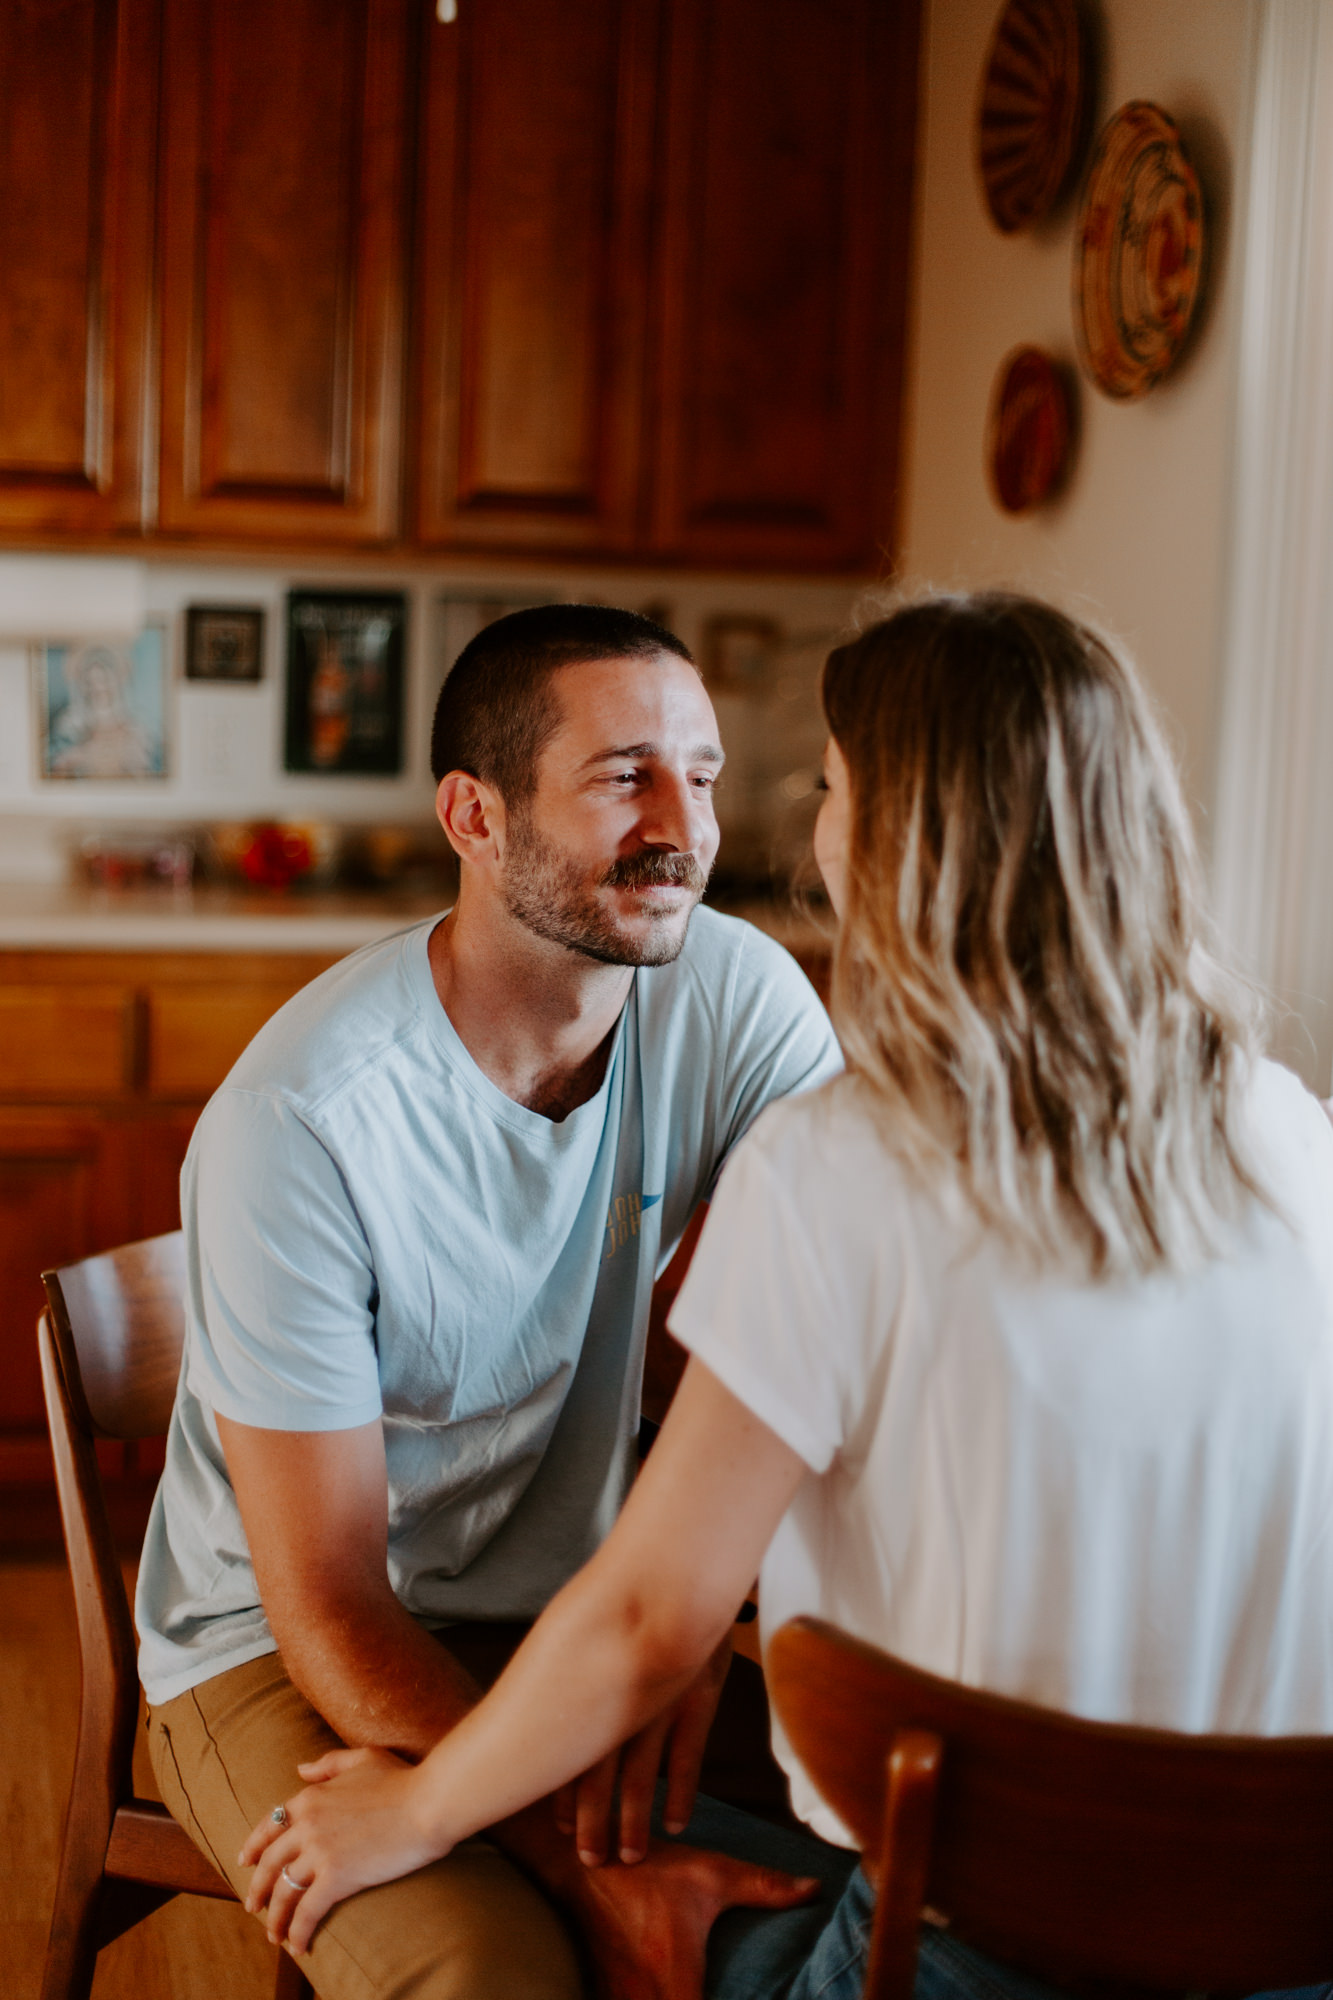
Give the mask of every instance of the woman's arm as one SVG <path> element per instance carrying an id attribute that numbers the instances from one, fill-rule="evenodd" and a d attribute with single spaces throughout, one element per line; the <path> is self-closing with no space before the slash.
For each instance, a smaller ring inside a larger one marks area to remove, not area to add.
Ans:
<path id="1" fill-rule="evenodd" d="M 355 1891 L 421 1866 L 586 1770 L 679 1697 L 723 1637 L 756 1574 L 764 1551 L 805 1470 L 804 1462 L 694 1358 L 648 1462 L 607 1542 L 543 1613 L 490 1694 L 413 1770 L 376 1751 L 337 1752 L 301 1774 L 321 1781 L 289 1803 L 287 1825 L 260 1824 L 240 1856 L 257 1867 L 246 1906 L 270 1905 L 270 1929 L 303 1950 L 326 1909 Z"/>

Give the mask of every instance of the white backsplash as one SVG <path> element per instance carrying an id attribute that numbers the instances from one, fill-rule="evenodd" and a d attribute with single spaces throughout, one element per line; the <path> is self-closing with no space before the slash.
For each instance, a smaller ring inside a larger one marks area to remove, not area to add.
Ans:
<path id="1" fill-rule="evenodd" d="M 97 828 L 196 824 L 261 817 L 365 824 L 427 822 L 433 809 L 428 730 L 447 652 L 461 640 L 467 616 L 452 599 L 596 599 L 637 608 L 666 605 L 673 627 L 698 655 L 708 618 L 723 613 L 773 618 L 785 633 L 777 672 L 762 694 L 718 697 L 719 725 L 731 765 L 718 802 L 724 833 L 722 864 L 734 870 L 763 866 L 774 841 L 802 846 L 811 803 L 797 794 L 819 758 L 823 735 L 817 703 L 817 677 L 830 637 L 846 628 L 864 588 L 856 583 L 727 577 L 694 573 L 551 570 L 476 565 L 404 568 L 258 565 L 0 554 L 0 880 L 56 883 L 68 877 L 71 853 L 84 834 Z M 406 767 L 393 778 L 291 774 L 282 769 L 286 592 L 301 587 L 403 589 L 408 599 Z M 146 618 L 165 622 L 170 665 L 168 774 L 163 779 L 113 782 L 41 780 L 30 648 L 33 641 L 133 633 Z M 264 678 L 257 684 L 196 683 L 183 679 L 185 612 L 189 604 L 262 606 L 266 613 Z"/>

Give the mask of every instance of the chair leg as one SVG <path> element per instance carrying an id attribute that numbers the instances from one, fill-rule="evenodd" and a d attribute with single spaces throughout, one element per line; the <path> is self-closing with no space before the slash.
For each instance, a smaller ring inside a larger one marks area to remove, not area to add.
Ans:
<path id="1" fill-rule="evenodd" d="M 96 1962 L 103 1876 L 100 1865 L 93 1865 L 85 1843 L 67 1835 L 63 1848 L 39 2000 L 88 2000 Z"/>
<path id="2" fill-rule="evenodd" d="M 299 1964 L 285 1951 L 279 1949 L 276 1974 L 274 2000 L 314 2000 L 314 1990 Z"/>

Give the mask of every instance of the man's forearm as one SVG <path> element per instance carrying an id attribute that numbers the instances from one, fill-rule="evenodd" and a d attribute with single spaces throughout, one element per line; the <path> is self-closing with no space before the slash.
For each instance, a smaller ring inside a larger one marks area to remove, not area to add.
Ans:
<path id="1" fill-rule="evenodd" d="M 279 1642 L 284 1664 L 292 1681 L 347 1745 L 387 1748 L 417 1762 L 480 1700 L 481 1690 L 443 1643 L 421 1628 L 390 1592 L 387 1602 L 326 1604 L 308 1612 Z M 577 1890 L 582 1870 L 570 1840 L 557 1830 L 548 1802 L 542 1801 L 489 1830 L 489 1835 L 554 1894 L 566 1899 Z"/>
<path id="2" fill-rule="evenodd" d="M 236 1423 L 218 1412 L 218 1429 L 254 1564 L 259 1593 L 291 1681 L 347 1746 L 385 1749 L 417 1762 L 475 1706 L 481 1690 L 448 1648 L 422 1629 L 396 1598 L 387 1579 L 386 1460 L 379 1421 L 337 1432 L 275 1432 Z M 570 1858 L 544 1803 L 495 1836 L 550 1887 Z"/>
<path id="3" fill-rule="evenodd" d="M 298 1608 L 274 1625 L 284 1664 L 293 1682 L 347 1745 L 387 1748 L 416 1762 L 474 1706 L 481 1693 L 469 1674 L 438 1640 L 422 1629 L 386 1587 L 382 1598 L 351 1597 Z"/>

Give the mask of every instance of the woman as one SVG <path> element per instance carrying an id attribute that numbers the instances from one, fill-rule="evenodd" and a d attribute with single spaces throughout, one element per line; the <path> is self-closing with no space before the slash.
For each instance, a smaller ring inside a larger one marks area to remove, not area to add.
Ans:
<path id="1" fill-rule="evenodd" d="M 659 1442 L 613 1534 L 539 1621 L 490 1696 L 414 1771 L 377 1752 L 340 1752 L 303 1774 L 321 1781 L 252 1837 L 242 1859 L 259 1861 L 250 1898 L 299 1948 L 332 1900 L 417 1865 L 588 1768 L 672 1703 L 722 1637 L 761 1562 L 764 1629 L 811 1611 L 942 1675 L 1088 1716 L 1191 1730 L 1333 1731 L 1333 1130 L 1293 1076 L 1258 1057 L 1243 1000 L 1203 945 L 1186 818 L 1174 775 L 1140 690 L 1101 639 L 1047 606 L 997 593 L 913 604 L 830 656 L 822 688 L 830 735 L 815 852 L 839 920 L 832 994 L 848 1075 L 766 1112 L 726 1173 L 671 1326 L 694 1356 Z M 859 1992 L 869 1890 L 858 1870 L 807 1963 L 755 1974 L 755 1992 Z M 924 1946 L 921 1976 L 978 1991 L 1006 1973 L 937 1936 Z M 799 1814 L 833 1843 L 848 1840 L 778 1740 Z"/>

